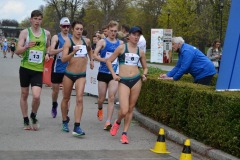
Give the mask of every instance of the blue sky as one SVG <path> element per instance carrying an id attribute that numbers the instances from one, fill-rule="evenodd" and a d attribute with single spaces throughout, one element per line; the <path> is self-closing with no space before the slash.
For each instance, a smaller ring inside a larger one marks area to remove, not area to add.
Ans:
<path id="1" fill-rule="evenodd" d="M 43 0 L 1 0 L 0 3 L 0 20 L 5 19 L 13 19 L 18 21 L 19 23 L 27 17 L 30 17 L 31 12 L 34 10 L 39 8 L 39 6 L 44 5 L 46 5 L 46 2 Z"/>

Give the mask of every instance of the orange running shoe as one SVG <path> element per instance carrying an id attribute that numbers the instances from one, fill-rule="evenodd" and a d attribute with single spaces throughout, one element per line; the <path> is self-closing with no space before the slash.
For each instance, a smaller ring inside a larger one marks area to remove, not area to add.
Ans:
<path id="1" fill-rule="evenodd" d="M 127 135 L 123 134 L 121 137 L 121 140 L 122 144 L 128 144 L 129 142 L 128 143 L 128 139 Z"/>
<path id="2" fill-rule="evenodd" d="M 103 119 L 103 109 L 99 110 L 98 108 L 97 116 L 99 121 L 102 121 Z"/>
<path id="3" fill-rule="evenodd" d="M 110 134 L 113 136 L 115 136 L 117 133 L 120 127 L 120 125 L 115 122 L 118 120 L 115 120 L 115 121 L 112 127 L 111 126 Z"/>
<path id="4" fill-rule="evenodd" d="M 104 128 L 104 130 L 109 131 L 110 130 L 112 126 L 110 122 L 106 122 Z"/>

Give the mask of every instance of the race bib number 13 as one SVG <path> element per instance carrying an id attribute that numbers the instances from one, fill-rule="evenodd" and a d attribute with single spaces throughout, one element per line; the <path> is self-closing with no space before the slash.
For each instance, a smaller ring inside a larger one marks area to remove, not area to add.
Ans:
<path id="1" fill-rule="evenodd" d="M 29 52 L 29 56 L 28 61 L 34 63 L 42 63 L 43 55 L 43 51 L 34 50 L 30 50 Z"/>

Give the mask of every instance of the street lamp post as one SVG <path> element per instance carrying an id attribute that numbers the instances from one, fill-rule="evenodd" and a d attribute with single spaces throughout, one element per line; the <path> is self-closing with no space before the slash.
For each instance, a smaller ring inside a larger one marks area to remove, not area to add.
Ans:
<path id="1" fill-rule="evenodd" d="M 170 13 L 170 9 L 168 9 L 168 14 L 167 12 L 168 16 L 168 20 L 167 27 L 169 30 L 169 19 Z"/>
<path id="2" fill-rule="evenodd" d="M 225 0 L 220 0 L 220 24 L 221 22 L 220 27 L 220 42 L 222 42 L 222 20 L 223 12 L 224 2 L 223 1 Z"/>

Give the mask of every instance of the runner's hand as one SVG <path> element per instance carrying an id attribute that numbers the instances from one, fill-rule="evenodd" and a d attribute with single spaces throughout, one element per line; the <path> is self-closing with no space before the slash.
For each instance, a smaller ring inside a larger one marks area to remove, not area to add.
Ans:
<path id="1" fill-rule="evenodd" d="M 119 76 L 115 75 L 114 74 L 113 79 L 116 81 L 120 81 L 121 78 Z"/>

